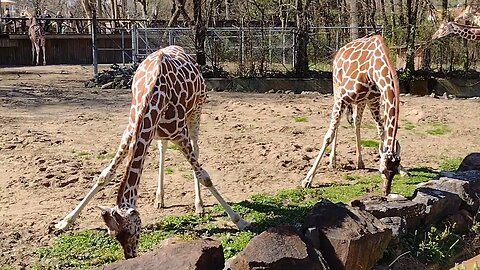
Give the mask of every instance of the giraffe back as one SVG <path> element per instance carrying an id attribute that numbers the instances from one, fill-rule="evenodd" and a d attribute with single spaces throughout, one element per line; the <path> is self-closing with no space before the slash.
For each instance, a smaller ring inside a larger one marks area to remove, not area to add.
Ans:
<path id="1" fill-rule="evenodd" d="M 136 115 L 139 108 L 143 105 L 143 97 L 157 91 L 165 95 L 164 114 L 157 127 L 157 136 L 162 139 L 172 139 L 181 131 L 185 128 L 190 117 L 195 113 L 200 113 L 202 105 L 206 98 L 206 88 L 204 80 L 198 67 L 190 56 L 179 46 L 170 46 L 159 50 L 148 56 L 139 66 L 134 76 L 132 84 L 132 104 L 130 116 L 130 123 L 133 124 L 136 120 Z"/>

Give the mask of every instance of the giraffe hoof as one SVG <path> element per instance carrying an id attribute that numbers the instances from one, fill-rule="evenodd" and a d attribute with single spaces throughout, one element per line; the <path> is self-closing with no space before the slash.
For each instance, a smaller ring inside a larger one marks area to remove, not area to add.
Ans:
<path id="1" fill-rule="evenodd" d="M 247 221 L 241 218 L 236 222 L 237 229 L 238 228 L 240 230 L 244 230 L 252 226 L 251 225 L 248 221 Z"/>
<path id="2" fill-rule="evenodd" d="M 334 164 L 330 164 L 329 163 L 328 168 L 330 171 L 334 171 L 336 167 L 336 165 Z"/>
<path id="3" fill-rule="evenodd" d="M 61 221 L 56 224 L 55 223 L 55 228 L 58 230 L 65 230 L 71 225 L 69 221 L 65 220 L 61 220 Z"/>
<path id="4" fill-rule="evenodd" d="M 301 184 L 303 188 L 310 188 L 311 186 L 311 181 L 309 181 L 306 179 L 302 181 Z"/>
<path id="5" fill-rule="evenodd" d="M 357 169 L 365 169 L 365 166 L 363 162 L 359 162 L 357 165 Z"/>
<path id="6" fill-rule="evenodd" d="M 155 205 L 157 209 L 161 209 L 165 207 L 164 203 L 162 202 L 155 202 Z"/>

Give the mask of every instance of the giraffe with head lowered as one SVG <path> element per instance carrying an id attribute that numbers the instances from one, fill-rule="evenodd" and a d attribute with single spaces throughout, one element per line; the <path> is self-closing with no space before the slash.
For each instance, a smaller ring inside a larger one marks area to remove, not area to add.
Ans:
<path id="1" fill-rule="evenodd" d="M 46 37 L 45 32 L 42 26 L 37 22 L 36 18 L 29 13 L 24 11 L 28 18 L 29 26 L 28 31 L 28 35 L 31 42 L 32 48 L 32 63 L 38 65 L 39 65 L 40 61 L 39 59 L 40 55 L 40 49 L 42 50 L 43 56 L 43 65 L 46 65 L 45 50 Z M 36 62 L 35 60 L 36 57 Z"/>
<path id="2" fill-rule="evenodd" d="M 465 7 L 465 9 L 456 17 L 455 18 L 453 22 L 466 24 L 467 21 L 474 25 L 479 26 L 480 26 L 480 7 L 479 5 L 475 6 L 469 5 Z"/>
<path id="3" fill-rule="evenodd" d="M 389 57 L 388 50 L 381 36 L 374 35 L 352 41 L 341 48 L 335 56 L 333 63 L 333 76 L 334 102 L 329 127 L 324 138 L 323 145 L 312 166 L 302 183 L 302 187 L 309 187 L 327 147 L 333 143 L 330 158 L 330 167 L 335 167 L 335 149 L 337 133 L 342 113 L 346 109 L 349 122 L 353 122 L 355 128 L 356 140 L 357 168 L 365 168 L 361 153 L 360 134 L 360 128 L 363 112 L 366 105 L 370 108 L 373 118 L 376 123 L 381 142 L 379 146 L 380 160 L 379 170 L 384 181 L 383 191 L 386 196 L 390 193 L 392 180 L 401 167 L 400 162 L 400 147 L 397 137 L 397 131 L 399 119 L 399 84 L 396 71 Z M 381 106 L 383 102 L 383 116 L 381 116 Z"/>
<path id="4" fill-rule="evenodd" d="M 441 38 L 447 36 L 451 34 L 458 36 L 464 39 L 478 41 L 480 40 L 480 26 L 470 26 L 464 25 L 454 22 L 446 22 L 442 23 L 435 33 L 432 35 L 432 40 Z"/>
<path id="5" fill-rule="evenodd" d="M 206 98 L 206 88 L 204 80 L 197 66 L 181 47 L 175 46 L 169 46 L 150 54 L 139 66 L 134 76 L 132 84 L 132 99 L 128 125 L 123 134 L 120 145 L 115 156 L 107 168 L 103 170 L 95 184 L 86 196 L 75 209 L 56 225 L 56 229 L 65 229 L 77 218 L 80 212 L 98 191 L 105 185 L 110 182 L 117 167 L 126 156 L 127 166 L 117 194 L 116 207 L 100 207 L 102 217 L 111 235 L 115 236 L 123 247 L 125 258 L 131 258 L 136 256 L 141 224 L 140 215 L 137 209 L 138 190 L 144 162 L 148 148 L 152 140 L 158 140 L 160 155 L 160 164 L 159 189 L 163 187 L 163 162 L 168 140 L 178 145 L 193 169 L 194 175 L 197 211 L 201 204 L 198 182 L 207 187 L 222 206 L 239 229 L 247 228 L 249 224 L 233 211 L 213 185 L 209 175 L 198 162 L 199 149 L 197 144 L 202 106 Z M 157 206 L 163 206 L 163 190 L 157 190 Z"/>

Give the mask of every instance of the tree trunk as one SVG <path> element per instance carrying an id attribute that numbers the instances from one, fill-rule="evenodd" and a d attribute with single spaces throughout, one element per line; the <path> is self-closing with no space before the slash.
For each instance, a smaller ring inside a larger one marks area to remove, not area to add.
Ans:
<path id="1" fill-rule="evenodd" d="M 206 36 L 206 28 L 204 22 L 202 18 L 201 0 L 193 0 L 194 17 L 195 25 L 194 30 L 195 28 L 195 40 L 196 56 L 196 60 L 199 65 L 202 66 L 206 65 L 205 47 L 204 47 Z"/>
<path id="2" fill-rule="evenodd" d="M 396 26 L 395 11 L 395 0 L 390 0 L 391 11 L 391 15 L 392 25 L 394 27 Z"/>
<path id="3" fill-rule="evenodd" d="M 349 12 L 350 16 L 350 36 L 351 40 L 357 39 L 359 35 L 358 31 L 359 21 L 358 14 L 358 10 L 357 1 L 355 0 L 351 0 L 350 3 L 350 8 Z"/>
<path id="4" fill-rule="evenodd" d="M 413 72 L 415 69 L 414 61 L 415 55 L 415 49 L 416 27 L 418 8 L 420 0 L 406 0 L 407 16 L 407 34 L 406 41 L 407 45 L 406 58 L 406 69 Z"/>
<path id="5" fill-rule="evenodd" d="M 442 0 L 442 20 L 447 20 L 448 16 L 448 0 Z"/>
<path id="6" fill-rule="evenodd" d="M 308 25 L 306 10 L 308 8 L 309 0 L 306 0 L 307 2 L 304 7 L 302 0 L 296 0 L 297 19 L 297 27 L 295 43 L 296 47 L 294 69 L 297 77 L 307 77 L 309 69 L 308 66 L 308 56 L 307 51 L 309 26 Z"/>
<path id="7" fill-rule="evenodd" d="M 386 13 L 385 0 L 380 0 L 381 10 L 383 21 L 383 23 L 384 27 L 388 25 L 388 18 Z"/>
<path id="8" fill-rule="evenodd" d="M 89 0 L 82 0 L 82 4 L 84 11 L 86 15 L 86 18 L 91 19 L 92 14 L 92 10 L 93 11 Z"/>

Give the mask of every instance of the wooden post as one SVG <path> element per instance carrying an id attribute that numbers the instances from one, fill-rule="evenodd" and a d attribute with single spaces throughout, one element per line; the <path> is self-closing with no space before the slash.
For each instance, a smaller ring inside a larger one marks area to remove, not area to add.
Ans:
<path id="1" fill-rule="evenodd" d="M 93 70 L 95 78 L 97 77 L 98 73 L 98 57 L 97 38 L 97 24 L 96 11 L 97 10 L 93 9 L 92 14 L 92 22 L 91 26 L 92 40 L 92 46 L 93 66 Z"/>
<path id="2" fill-rule="evenodd" d="M 133 23 L 132 29 L 131 34 L 132 32 L 132 58 L 133 64 L 134 64 L 138 62 L 137 57 L 138 48 L 137 37 L 138 33 L 137 32 L 137 27 L 136 23 Z"/>

